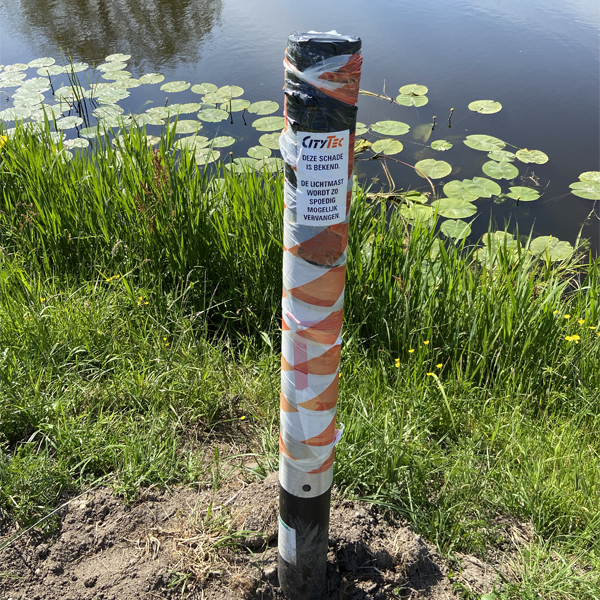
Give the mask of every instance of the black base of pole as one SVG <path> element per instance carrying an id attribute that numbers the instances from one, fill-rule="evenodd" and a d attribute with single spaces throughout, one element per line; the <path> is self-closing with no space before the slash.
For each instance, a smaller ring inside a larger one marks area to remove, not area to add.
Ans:
<path id="1" fill-rule="evenodd" d="M 280 551 L 278 558 L 278 574 L 280 586 L 287 600 L 321 600 L 325 590 L 327 561 L 331 488 L 321 495 L 313 498 L 300 498 L 289 493 L 280 486 L 280 520 L 294 531 L 295 543 L 295 556 L 288 556 L 295 564 L 288 562 L 283 558 Z"/>

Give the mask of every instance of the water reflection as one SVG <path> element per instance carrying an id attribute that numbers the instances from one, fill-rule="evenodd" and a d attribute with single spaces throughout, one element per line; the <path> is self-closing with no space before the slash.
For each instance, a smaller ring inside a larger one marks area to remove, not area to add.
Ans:
<path id="1" fill-rule="evenodd" d="M 101 62 L 107 54 L 119 52 L 132 54 L 132 63 L 143 63 L 144 67 L 155 70 L 185 61 L 193 62 L 199 60 L 201 44 L 214 27 L 219 25 L 223 4 L 220 0 L 4 0 L 4 11 L 24 36 L 39 43 L 45 55 L 57 56 L 60 49 L 71 54 L 75 60 Z"/>

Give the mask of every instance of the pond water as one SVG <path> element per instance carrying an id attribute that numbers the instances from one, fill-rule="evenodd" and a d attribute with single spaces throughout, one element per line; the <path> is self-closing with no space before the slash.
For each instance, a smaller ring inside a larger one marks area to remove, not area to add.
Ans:
<path id="1" fill-rule="evenodd" d="M 600 4 L 595 0 L 422 0 L 418 3 L 395 0 L 304 1 L 262 0 L 257 2 L 196 0 L 4 0 L 0 5 L 0 63 L 7 65 L 47 56 L 58 59 L 68 53 L 73 60 L 99 64 L 111 53 L 132 54 L 127 67 L 135 78 L 152 71 L 164 74 L 165 82 L 179 80 L 241 86 L 248 101 L 275 100 L 282 104 L 283 56 L 287 37 L 292 31 L 315 30 L 358 34 L 363 40 L 363 89 L 396 97 L 400 86 L 417 82 L 429 88 L 427 105 L 408 108 L 363 95 L 359 99 L 359 120 L 368 125 L 387 118 L 410 124 L 411 132 L 400 137 L 405 149 L 395 157 L 411 164 L 426 157 L 449 161 L 454 172 L 442 181 L 484 176 L 480 167 L 489 160 L 486 153 L 470 149 L 461 142 L 467 135 L 488 133 L 516 147 L 542 150 L 550 159 L 543 165 L 515 162 L 521 178 L 512 183 L 499 179 L 503 193 L 512 185 L 538 186 L 543 196 L 534 202 L 477 200 L 478 215 L 473 225 L 473 240 L 486 230 L 490 221 L 496 226 L 513 228 L 517 220 L 521 232 L 555 236 L 573 243 L 581 229 L 597 254 L 600 249 L 600 203 L 571 195 L 569 187 L 583 172 L 600 170 Z M 225 150 L 244 157 L 248 148 L 257 144 L 260 134 L 250 126 L 256 115 L 234 114 L 234 122 L 206 123 L 201 134 L 233 135 L 237 144 Z M 168 95 L 158 85 L 134 87 L 120 105 L 134 113 L 169 102 L 185 103 L 202 101 L 190 90 Z M 429 189 L 411 168 L 389 162 L 390 171 L 397 188 Z M 388 185 L 379 161 L 357 161 L 357 174 L 367 182 L 375 178 L 374 190 Z M 501 112 L 485 116 L 468 110 L 470 101 L 490 98 L 502 104 Z M 436 139 L 446 139 L 454 144 L 447 152 L 435 152 L 429 145 Z M 418 125 L 430 123 L 436 114 L 438 123 L 427 140 Z M 0 111 L 12 104 L 0 94 Z M 447 118 L 452 107 L 454 111 L 450 129 Z"/>

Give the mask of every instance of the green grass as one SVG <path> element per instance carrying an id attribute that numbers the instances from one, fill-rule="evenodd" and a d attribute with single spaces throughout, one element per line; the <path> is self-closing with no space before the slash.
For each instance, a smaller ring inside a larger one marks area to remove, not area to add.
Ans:
<path id="1" fill-rule="evenodd" d="M 141 135 L 133 130 L 119 150 L 101 146 L 63 163 L 58 146 L 21 131 L 0 150 L 0 521 L 28 526 L 54 509 L 62 494 L 104 482 L 131 499 L 142 486 L 200 482 L 214 485 L 239 458 L 213 460 L 213 443 L 247 439 L 243 452 L 253 453 L 258 476 L 277 467 L 279 359 L 279 307 L 281 291 L 282 178 L 278 173 L 230 175 L 226 169 L 199 170 L 188 156 L 171 154 L 172 131 L 164 138 L 157 152 L 148 150 Z M 455 551 L 485 554 L 503 542 L 496 518 L 509 516 L 534 524 L 535 540 L 515 555 L 521 580 L 506 587 L 501 598 L 600 598 L 600 313 L 600 261 L 580 253 L 568 262 L 548 264 L 529 255 L 524 237 L 514 249 L 492 241 L 487 262 L 481 262 L 475 246 L 451 244 L 422 224 L 408 225 L 395 215 L 386 226 L 384 209 L 367 201 L 365 191 L 357 187 L 351 223 L 339 415 L 346 428 L 336 456 L 336 482 L 346 492 L 395 509 L 450 558 Z"/>

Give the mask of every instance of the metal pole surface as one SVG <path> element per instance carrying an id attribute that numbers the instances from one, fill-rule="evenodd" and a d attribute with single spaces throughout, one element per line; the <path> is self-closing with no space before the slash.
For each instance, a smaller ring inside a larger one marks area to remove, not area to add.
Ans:
<path id="1" fill-rule="evenodd" d="M 336 418 L 348 233 L 352 187 L 353 155 L 359 85 L 362 62 L 360 39 L 354 36 L 311 32 L 290 35 L 285 55 L 285 128 L 279 142 L 285 163 L 282 328 L 281 414 L 279 478 L 280 483 L 278 575 L 283 594 L 290 600 L 316 600 L 322 598 L 326 581 L 330 499 L 333 476 L 334 447 L 343 432 L 336 428 Z"/>

